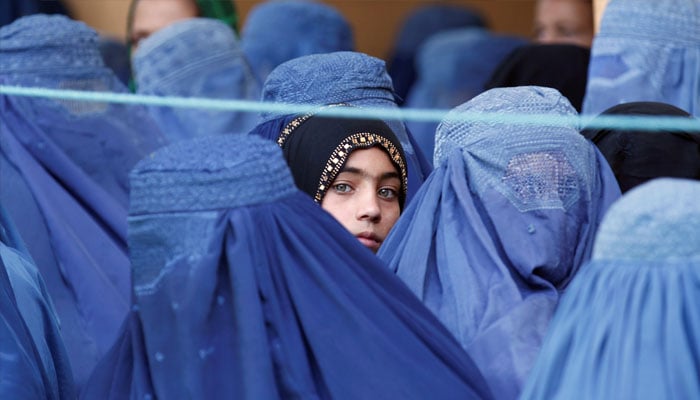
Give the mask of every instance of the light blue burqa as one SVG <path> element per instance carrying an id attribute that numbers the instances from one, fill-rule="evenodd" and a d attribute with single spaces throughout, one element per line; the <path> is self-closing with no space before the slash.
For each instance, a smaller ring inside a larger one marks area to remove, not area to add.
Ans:
<path id="1" fill-rule="evenodd" d="M 641 101 L 651 101 L 672 104 L 696 116 L 700 116 L 700 3 L 696 0 L 613 0 L 606 6 L 601 22 L 600 29 L 593 41 L 587 86 L 582 114 L 598 114 L 617 104 Z"/>
<path id="2" fill-rule="evenodd" d="M 496 399 L 516 398 L 533 364 L 561 293 L 590 254 L 596 230 L 608 206 L 621 195 L 615 178 L 602 155 L 572 126 L 525 125 L 459 120 L 460 113 L 543 114 L 559 117 L 573 117 L 577 114 L 566 98 L 554 89 L 538 87 L 493 88 L 453 110 L 437 129 L 435 168 L 377 253 L 450 330 L 481 369 Z"/>
<path id="3" fill-rule="evenodd" d="M 225 100 L 245 100 L 254 101 L 259 99 L 261 87 L 253 75 L 250 67 L 241 50 L 235 32 L 226 24 L 218 20 L 205 18 L 194 18 L 174 23 L 156 32 L 144 40 L 133 55 L 133 62 L 138 94 L 148 95 L 205 98 Z M 257 112 L 155 106 L 148 109 L 163 132 L 172 141 L 208 135 L 239 133 L 246 133 L 256 124 L 258 117 Z"/>
<path id="4" fill-rule="evenodd" d="M 700 183 L 690 180 L 662 178 L 641 185 L 626 193 L 607 213 L 596 237 L 591 261 L 583 267 L 564 295 L 551 324 L 540 355 L 523 392 L 522 399 L 700 399 L 700 355 L 697 350 L 700 339 L 700 315 L 697 311 L 700 296 Z"/>

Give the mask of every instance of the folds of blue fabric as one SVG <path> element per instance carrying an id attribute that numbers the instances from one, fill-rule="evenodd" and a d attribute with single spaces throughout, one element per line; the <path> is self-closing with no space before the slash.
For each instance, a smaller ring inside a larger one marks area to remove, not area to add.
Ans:
<path id="1" fill-rule="evenodd" d="M 604 212 L 620 194 L 609 169 L 593 177 L 593 198 L 580 221 L 556 210 L 539 210 L 528 213 L 516 212 L 506 198 L 494 191 L 480 199 L 474 194 L 468 174 L 469 168 L 457 149 L 428 178 L 412 203 L 403 213 L 378 254 L 454 335 L 481 370 L 496 398 L 516 398 L 535 360 L 561 292 L 581 264 L 590 257 L 594 232 Z M 605 161 L 596 150 L 594 171 L 599 171 Z M 538 227 L 537 235 L 522 232 L 526 226 Z M 569 228 L 553 227 L 554 222 L 573 224 Z M 576 243 L 561 249 L 551 246 L 556 243 Z"/>
<path id="2" fill-rule="evenodd" d="M 16 302 L 3 260 L 0 257 L 0 349 L 2 353 L 0 360 L 0 371 L 2 375 L 0 382 L 0 394 L 3 398 L 22 399 L 53 399 L 50 381 L 42 366 L 40 356 L 32 340 L 31 335 L 18 309 Z"/>
<path id="3" fill-rule="evenodd" d="M 109 388 L 128 386 L 131 397 L 146 392 L 158 399 L 199 398 L 329 398 L 338 399 L 383 398 L 423 399 L 428 398 L 491 398 L 489 391 L 475 366 L 441 324 L 397 278 L 341 226 L 303 194 L 297 192 L 282 202 L 253 206 L 226 212 L 200 212 L 195 219 L 191 214 L 158 216 L 159 234 L 153 232 L 153 217 L 131 216 L 130 245 L 133 265 L 162 265 L 161 270 L 134 271 L 136 301 L 129 334 L 124 332 L 119 346 L 112 348 L 111 363 L 102 364 L 84 391 L 94 398 L 124 398 L 110 395 Z M 160 248 L 172 233 L 185 227 L 196 240 L 188 240 L 187 248 L 171 253 Z M 107 371 L 122 371 L 123 363 L 133 363 L 132 374 L 113 374 Z M 141 356 L 115 355 L 141 352 Z M 325 229 L 307 229 L 311 225 Z"/>
<path id="4" fill-rule="evenodd" d="M 75 398 L 74 382 L 71 368 L 60 331 L 57 317 L 54 308 L 39 272 L 26 255 L 0 242 L 0 260 L 4 265 L 13 292 L 17 307 L 26 325 L 38 354 L 38 361 L 47 379 L 45 383 L 48 393 L 46 398 Z"/>
<path id="5" fill-rule="evenodd" d="M 553 320 L 543 348 L 522 395 L 523 399 L 605 398 L 644 399 L 680 399 L 697 398 L 699 392 L 697 339 L 700 335 L 700 316 L 693 310 L 698 302 L 699 271 L 697 263 L 686 259 L 678 263 L 600 260 L 596 260 L 585 266 L 564 295 Z"/>
<path id="6" fill-rule="evenodd" d="M 82 384 L 98 360 L 111 346 L 128 308 L 129 278 L 129 267 L 125 244 L 126 212 L 115 200 L 56 149 L 49 140 L 31 140 L 38 137 L 31 123 L 22 120 L 0 122 L 0 129 L 3 133 L 1 150 L 2 160 L 0 197 L 14 221 L 45 281 L 62 325 L 62 331 L 77 384 Z M 12 113 L 3 111 L 3 117 L 12 118 Z"/>
<path id="7" fill-rule="evenodd" d="M 11 399 L 75 399 L 75 393 L 71 371 L 52 304 L 36 268 L 22 251 L 11 247 L 19 236 L 14 233 L 14 229 L 0 204 L 0 228 L 3 232 L 0 242 L 0 350 L 3 354 L 0 358 L 0 397 Z"/>

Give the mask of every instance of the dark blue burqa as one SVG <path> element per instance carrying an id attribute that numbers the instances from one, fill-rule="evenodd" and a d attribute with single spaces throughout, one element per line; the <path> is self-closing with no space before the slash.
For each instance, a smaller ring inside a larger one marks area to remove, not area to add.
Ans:
<path id="1" fill-rule="evenodd" d="M 128 309 L 130 274 L 126 246 L 126 206 L 128 198 L 128 171 L 136 162 L 163 143 L 160 133 L 143 108 L 101 103 L 60 100 L 2 95 L 0 102 L 0 199 L 27 245 L 27 249 L 42 275 L 57 311 L 76 380 L 80 384 L 85 379 L 104 352 L 109 348 Z M 105 67 L 99 52 L 97 34 L 85 25 L 62 16 L 37 15 L 23 18 L 0 30 L 0 84 L 31 87 L 126 92 L 112 72 Z"/>
<path id="2" fill-rule="evenodd" d="M 461 347 L 409 290 L 367 249 L 295 186 L 278 145 L 257 137 L 230 137 L 224 135 L 177 143 L 154 154 L 134 168 L 129 223 L 129 242 L 133 273 L 133 306 L 119 341 L 98 368 L 83 393 L 84 398 L 141 398 L 346 399 L 384 398 L 417 399 L 435 398 L 446 399 L 490 398 L 483 379 Z"/>
<path id="3" fill-rule="evenodd" d="M 2 355 L 0 359 L 0 399 L 75 399 L 75 391 L 70 367 L 59 329 L 59 322 L 41 276 L 28 255 L 23 242 L 1 204 L 0 207 L 0 351 Z"/>

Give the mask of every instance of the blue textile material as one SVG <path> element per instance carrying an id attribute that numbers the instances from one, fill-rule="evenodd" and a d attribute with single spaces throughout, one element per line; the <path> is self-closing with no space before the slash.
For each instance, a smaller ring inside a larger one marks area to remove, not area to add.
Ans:
<path id="1" fill-rule="evenodd" d="M 397 37 L 392 54 L 388 62 L 388 72 L 392 79 L 397 95 L 404 100 L 414 82 L 416 77 L 415 65 L 416 53 L 423 43 L 432 36 L 440 32 L 455 29 L 474 27 L 486 27 L 487 23 L 483 16 L 475 9 L 463 5 L 441 4 L 428 4 L 419 7 L 412 11 L 404 22 Z"/>
<path id="2" fill-rule="evenodd" d="M 579 273 L 564 295 L 552 322 L 541 352 L 523 393 L 523 399 L 613 398 L 626 399 L 690 399 L 700 397 L 700 357 L 697 346 L 700 335 L 700 317 L 695 309 L 700 300 L 700 209 L 699 205 L 700 183 L 689 180 L 664 178 L 648 182 L 629 191 L 609 209 L 596 237 L 592 259 Z"/>
<path id="3" fill-rule="evenodd" d="M 608 207 L 620 194 L 616 181 L 605 160 L 591 143 L 585 140 L 574 127 L 528 126 L 447 120 L 438 127 L 435 169 L 407 209 L 403 213 L 377 254 L 438 317 L 456 337 L 481 370 L 497 399 L 516 398 L 537 354 L 561 292 L 590 254 L 596 229 Z M 556 115 L 577 115 L 572 106 L 554 89 L 533 87 L 491 89 L 453 110 L 448 118 L 457 116 L 461 112 L 536 113 Z"/>
<path id="4" fill-rule="evenodd" d="M 257 82 L 241 50 L 235 32 L 226 24 L 218 20 L 202 18 L 194 18 L 171 24 L 145 39 L 134 54 L 133 61 L 138 94 L 185 97 L 198 97 L 227 100 L 259 100 L 261 87 Z M 234 133 L 246 133 L 257 124 L 258 113 L 163 107 L 153 106 L 148 109 L 163 132 L 172 142 L 197 136 Z"/>
<path id="5" fill-rule="evenodd" d="M 130 272 L 126 248 L 126 206 L 128 199 L 128 172 L 137 161 L 164 142 L 158 129 L 142 107 L 6 96 L 0 97 L 0 200 L 13 220 L 44 280 L 61 322 L 67 349 L 78 386 L 84 381 L 101 355 L 109 348 L 128 309 Z M 60 16 L 37 15 L 20 19 L 0 30 L 0 83 L 16 85 L 128 92 L 104 66 L 97 45 L 97 34 L 83 24 Z"/>
<path id="6" fill-rule="evenodd" d="M 243 50 L 260 82 L 264 82 L 272 70 L 288 60 L 312 54 L 342 51 L 351 51 L 355 49 L 353 32 L 349 22 L 341 13 L 332 6 L 311 0 L 270 0 L 261 3 L 252 8 L 246 19 L 241 35 Z"/>
<path id="7" fill-rule="evenodd" d="M 10 399 L 75 399 L 75 391 L 71 369 L 59 329 L 59 322 L 41 276 L 24 249 L 24 244 L 5 210 L 0 203 L 0 350 L 3 355 L 0 359 L 0 370 L 2 374 L 0 381 L 0 397 Z"/>
<path id="8" fill-rule="evenodd" d="M 325 54 L 309 55 L 285 62 L 276 68 L 269 76 L 263 88 L 262 100 L 266 102 L 276 102 L 297 104 L 322 105 L 344 103 L 361 107 L 384 107 L 390 109 L 398 109 L 395 99 L 391 79 L 387 73 L 384 61 L 359 52 L 335 52 Z M 408 169 L 408 185 L 407 204 L 432 169 L 414 143 L 411 134 L 401 120 L 384 120 L 400 140 L 406 156 Z M 280 116 L 269 111 L 260 114 L 264 123 Z"/>
<path id="9" fill-rule="evenodd" d="M 359 399 L 364 398 L 490 398 L 485 383 L 469 358 L 434 317 L 376 257 L 306 195 L 297 190 L 278 146 L 262 138 L 218 136 L 174 144 L 139 164 L 133 171 L 129 242 L 133 270 L 134 305 L 122 337 L 86 387 L 83 398 L 242 398 L 246 399 L 305 398 Z"/>
<path id="10" fill-rule="evenodd" d="M 426 41 L 420 49 L 417 58 L 417 79 L 406 99 L 405 108 L 416 108 L 450 109 L 463 103 L 484 91 L 484 87 L 501 61 L 516 48 L 527 43 L 524 38 L 494 34 L 485 29 L 467 28 L 436 34 Z M 408 121 L 407 124 L 423 154 L 432 160 L 437 122 Z"/>
<path id="11" fill-rule="evenodd" d="M 654 101 L 672 104 L 696 116 L 700 116 L 700 3 L 696 0 L 614 0 L 607 5 L 601 21 L 600 30 L 596 35 L 592 46 L 587 87 L 582 114 L 597 114 L 617 104 L 639 101 Z"/>

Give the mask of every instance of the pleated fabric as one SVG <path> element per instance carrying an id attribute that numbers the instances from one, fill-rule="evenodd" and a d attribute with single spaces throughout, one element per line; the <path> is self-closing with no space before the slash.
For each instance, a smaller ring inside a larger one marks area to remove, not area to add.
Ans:
<path id="1" fill-rule="evenodd" d="M 696 117 L 700 115 L 700 2 L 693 0 L 612 0 L 606 7 L 602 17 L 599 31 L 595 36 L 592 46 L 587 86 L 582 113 L 595 115 L 617 104 L 632 102 L 647 101 L 668 103 L 687 111 Z"/>
<path id="2" fill-rule="evenodd" d="M 129 244 L 133 271 L 133 306 L 120 340 L 97 370 L 83 394 L 84 398 L 178 399 L 183 398 L 308 399 L 408 398 L 490 398 L 490 394 L 474 364 L 436 319 L 377 258 L 307 196 L 296 189 L 278 145 L 254 136 L 235 138 L 220 135 L 172 145 L 137 166 L 132 173 Z"/>
<path id="3" fill-rule="evenodd" d="M 2 95 L 0 100 L 0 200 L 25 240 L 29 253 L 44 279 L 62 325 L 64 338 L 76 381 L 80 385 L 106 350 L 111 346 L 129 306 L 130 274 L 126 246 L 126 221 L 129 186 L 128 171 L 143 157 L 166 142 L 144 107 L 70 100 Z M 99 51 L 97 33 L 85 25 L 62 16 L 36 15 L 20 19 L 0 30 L 0 84 L 31 87 L 126 93 L 126 89 L 104 64 Z"/>
<path id="4" fill-rule="evenodd" d="M 700 337 L 700 317 L 696 311 L 700 292 L 700 210 L 697 199 L 700 194 L 700 183 L 691 180 L 663 178 L 648 182 L 631 190 L 612 206 L 605 218 L 596 237 L 591 261 L 583 267 L 564 295 L 552 322 L 542 350 L 521 398 L 526 399 L 610 398 L 621 399 L 687 399 L 700 397 L 700 357 L 696 348 Z"/>
<path id="5" fill-rule="evenodd" d="M 236 34 L 228 25 L 218 20 L 206 18 L 193 18 L 173 23 L 144 39 L 133 56 L 133 64 L 138 93 L 148 95 L 229 100 L 259 101 L 261 89 L 242 51 Z M 153 106 L 148 110 L 165 135 L 172 141 L 207 135 L 246 133 L 258 123 L 258 113 L 254 112 L 192 108 Z"/>
<path id="6" fill-rule="evenodd" d="M 61 335 L 59 321 L 41 275 L 28 254 L 22 240 L 4 208 L 0 205 L 0 350 L 3 354 L 0 358 L 0 397 L 10 399 L 74 399 L 76 395 L 71 368 Z"/>
<path id="7" fill-rule="evenodd" d="M 496 398 L 504 399 L 517 397 L 534 362 L 561 294 L 591 253 L 594 235 L 605 211 L 620 194 L 616 181 L 605 160 L 591 143 L 582 137 L 575 126 L 520 125 L 509 122 L 484 122 L 459 119 L 461 113 L 537 114 L 563 117 L 577 115 L 568 101 L 554 89 L 538 87 L 492 89 L 455 108 L 438 127 L 435 163 L 437 167 L 401 216 L 380 249 L 378 254 L 453 334 L 481 370 Z"/>

